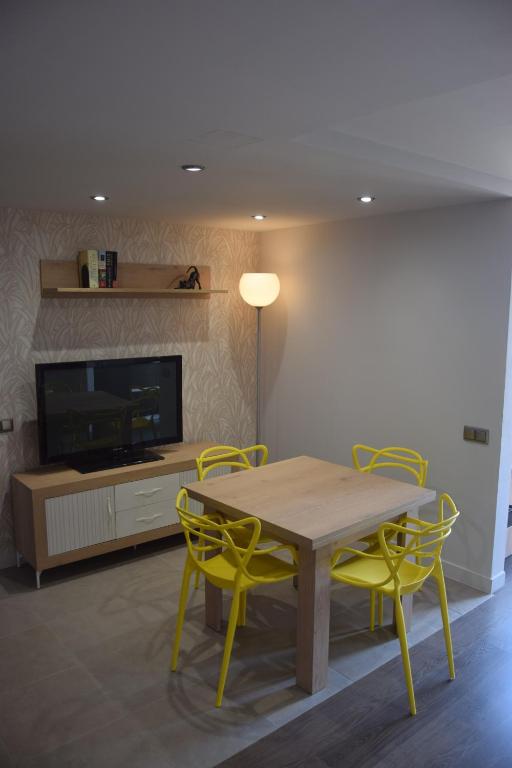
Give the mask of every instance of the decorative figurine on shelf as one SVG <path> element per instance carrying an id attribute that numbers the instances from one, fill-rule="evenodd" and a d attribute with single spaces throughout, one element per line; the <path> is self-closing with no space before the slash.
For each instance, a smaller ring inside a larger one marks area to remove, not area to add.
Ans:
<path id="1" fill-rule="evenodd" d="M 196 266 L 190 266 L 187 270 L 185 279 L 180 279 L 178 287 L 180 289 L 189 289 L 194 290 L 196 283 L 200 291 L 201 290 L 200 275 L 199 271 Z"/>

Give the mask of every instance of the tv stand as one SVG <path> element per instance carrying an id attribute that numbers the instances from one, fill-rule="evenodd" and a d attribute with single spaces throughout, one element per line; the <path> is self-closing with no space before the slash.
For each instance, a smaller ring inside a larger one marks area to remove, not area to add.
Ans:
<path id="1" fill-rule="evenodd" d="M 19 562 L 21 558 L 31 564 L 36 574 L 36 584 L 39 589 L 41 572 L 50 568 L 177 534 L 181 529 L 175 507 L 176 496 L 181 486 L 196 479 L 196 457 L 205 449 L 215 444 L 210 442 L 188 444 L 184 443 L 159 447 L 162 459 L 134 465 L 129 465 L 82 473 L 62 465 L 41 468 L 13 475 L 12 490 L 16 546 Z M 191 501 L 191 509 L 199 513 L 200 507 Z"/>
<path id="2" fill-rule="evenodd" d="M 147 449 L 120 449 L 102 455 L 86 458 L 78 458 L 67 462 L 68 466 L 83 474 L 151 462 L 163 460 L 163 456 Z"/>

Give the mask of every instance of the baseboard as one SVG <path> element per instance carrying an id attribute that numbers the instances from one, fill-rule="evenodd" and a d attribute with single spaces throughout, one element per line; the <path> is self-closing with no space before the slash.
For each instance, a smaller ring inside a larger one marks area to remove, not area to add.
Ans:
<path id="1" fill-rule="evenodd" d="M 484 593 L 489 594 L 493 593 L 500 589 L 505 584 L 505 574 L 504 570 L 492 577 L 488 577 L 450 562 L 443 560 L 443 568 L 446 577 L 464 584 Z"/>

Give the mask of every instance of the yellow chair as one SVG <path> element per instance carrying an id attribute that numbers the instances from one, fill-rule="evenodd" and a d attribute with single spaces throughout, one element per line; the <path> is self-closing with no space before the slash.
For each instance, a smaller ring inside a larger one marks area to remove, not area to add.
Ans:
<path id="1" fill-rule="evenodd" d="M 403 447 L 390 446 L 379 449 L 361 444 L 355 444 L 352 449 L 353 467 L 359 471 L 365 473 L 370 473 L 383 468 L 390 468 L 403 470 L 413 476 L 418 486 L 424 487 L 426 482 L 428 462 L 421 454 L 414 450 Z M 365 462 L 362 458 L 361 454 L 368 454 Z"/>
<path id="2" fill-rule="evenodd" d="M 201 481 L 207 478 L 210 473 L 220 469 L 230 469 L 230 471 L 238 471 L 252 469 L 256 466 L 262 466 L 266 464 L 268 459 L 268 448 L 264 445 L 255 445 L 240 449 L 233 446 L 217 445 L 204 450 L 196 460 L 198 479 Z M 198 590 L 200 579 L 200 572 L 196 571 L 194 588 Z M 260 542 L 274 541 L 266 536 L 260 536 Z M 237 540 L 237 544 L 248 544 L 247 540 L 242 541 L 239 534 Z M 255 465 L 250 461 L 251 457 L 256 461 Z"/>
<path id="3" fill-rule="evenodd" d="M 441 560 L 442 547 L 459 513 L 451 497 L 447 494 L 442 494 L 439 501 L 437 522 L 430 523 L 406 516 L 398 523 L 383 523 L 378 530 L 379 550 L 363 551 L 350 547 L 340 548 L 333 556 L 331 575 L 334 580 L 357 587 L 391 597 L 394 601 L 397 626 L 411 714 L 416 715 L 416 708 L 404 616 L 400 596 L 419 591 L 428 577 L 432 576 L 437 581 L 450 678 L 454 679 L 455 673 L 445 584 Z M 340 557 L 349 554 L 350 558 L 339 564 Z M 449 509 L 449 515 L 445 518 L 445 504 Z"/>
<path id="4" fill-rule="evenodd" d="M 228 468 L 232 471 L 250 469 L 255 468 L 250 459 L 251 454 L 260 459 L 256 461 L 256 466 L 262 466 L 266 464 L 268 459 L 268 448 L 264 445 L 255 445 L 240 449 L 233 446 L 217 445 L 204 450 L 196 460 L 197 471 L 199 480 L 205 480 L 209 473 L 217 469 Z"/>
<path id="5" fill-rule="evenodd" d="M 363 444 L 355 444 L 352 448 L 353 467 L 363 473 L 370 473 L 386 468 L 404 471 L 413 477 L 417 485 L 421 487 L 425 486 L 429 462 L 416 451 L 405 447 L 390 446 L 379 449 Z M 360 539 L 371 547 L 378 546 L 377 532 Z M 370 627 L 372 632 L 375 627 L 375 593 L 371 593 L 371 612 Z M 378 624 L 383 625 L 383 594 L 379 592 L 378 601 Z"/>
<path id="6" fill-rule="evenodd" d="M 255 548 L 260 539 L 261 523 L 256 517 L 250 517 L 232 522 L 220 522 L 221 518 L 217 514 L 197 516 L 188 511 L 188 492 L 184 488 L 177 495 L 176 507 L 185 535 L 188 551 L 183 574 L 174 645 L 171 660 L 171 670 L 176 671 L 191 574 L 200 571 L 209 582 L 218 587 L 232 592 L 232 600 L 217 691 L 216 706 L 221 706 L 234 637 L 237 624 L 245 625 L 245 598 L 246 592 L 260 584 L 276 583 L 293 577 L 297 572 L 294 547 L 283 544 L 276 544 L 265 549 Z M 272 555 L 280 551 L 289 551 L 294 559 L 293 565 Z M 240 533 L 249 541 L 248 545 L 243 547 L 236 544 L 235 539 Z M 203 554 L 210 556 L 203 560 Z"/>

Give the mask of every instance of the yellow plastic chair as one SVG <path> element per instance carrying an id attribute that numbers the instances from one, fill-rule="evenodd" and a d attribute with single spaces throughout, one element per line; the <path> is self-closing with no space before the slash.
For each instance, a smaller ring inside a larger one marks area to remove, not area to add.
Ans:
<path id="1" fill-rule="evenodd" d="M 284 544 L 276 544 L 265 549 L 255 548 L 260 539 L 261 525 L 257 518 L 251 517 L 232 522 L 218 522 L 222 519 L 217 515 L 196 516 L 189 512 L 187 491 L 183 488 L 177 495 L 176 507 L 185 535 L 188 550 L 183 575 L 174 643 L 171 660 L 171 670 L 176 671 L 191 575 L 195 572 L 203 573 L 206 579 L 215 586 L 232 592 L 232 600 L 217 691 L 216 706 L 221 706 L 235 632 L 237 625 L 245 625 L 245 597 L 248 591 L 260 584 L 276 583 L 293 577 L 297 572 L 294 547 Z M 275 552 L 289 551 L 294 559 L 293 565 L 273 556 Z M 249 541 L 247 546 L 238 546 L 234 539 L 240 534 Z M 204 560 L 203 555 L 210 555 Z"/>
<path id="2" fill-rule="evenodd" d="M 405 447 L 390 446 L 379 449 L 362 444 L 355 444 L 352 449 L 353 467 L 362 473 L 371 473 L 377 470 L 387 468 L 400 469 L 413 476 L 417 485 L 421 487 L 425 486 L 429 462 L 416 451 Z M 362 455 L 367 454 L 365 461 Z"/>
<path id="3" fill-rule="evenodd" d="M 205 480 L 209 473 L 217 469 L 228 468 L 232 471 L 251 469 L 255 466 L 262 466 L 266 464 L 268 459 L 268 448 L 264 445 L 255 445 L 240 449 L 233 446 L 217 445 L 204 450 L 196 460 L 197 471 L 199 480 Z M 255 465 L 250 461 L 251 453 L 256 459 Z"/>
<path id="4" fill-rule="evenodd" d="M 400 596 L 419 591 L 429 576 L 435 578 L 438 588 L 450 677 L 454 680 L 455 674 L 452 645 L 445 583 L 441 560 L 442 547 L 459 513 L 452 498 L 447 494 L 442 494 L 439 501 L 437 522 L 429 523 L 407 516 L 398 523 L 383 523 L 378 530 L 379 549 L 375 551 L 363 551 L 350 547 L 345 547 L 336 551 L 333 556 L 331 575 L 334 580 L 357 587 L 391 597 L 394 601 L 397 626 L 411 714 L 416 715 L 416 707 L 404 616 Z M 339 564 L 340 558 L 348 553 L 351 557 Z M 445 517 L 445 504 L 449 509 L 449 516 Z"/>
<path id="5" fill-rule="evenodd" d="M 408 448 L 396 446 L 390 446 L 379 449 L 363 444 L 355 444 L 352 448 L 353 467 L 363 473 L 370 473 L 386 468 L 399 470 L 411 475 L 418 486 L 425 487 L 428 468 L 428 461 L 416 451 Z M 378 545 L 377 532 L 360 539 L 373 548 Z M 378 624 L 383 625 L 383 593 L 378 594 Z M 371 593 L 371 614 L 370 627 L 373 632 L 375 625 L 375 593 Z"/>
<path id="6" fill-rule="evenodd" d="M 266 464 L 268 459 L 268 449 L 265 445 L 259 444 L 240 449 L 233 446 L 219 445 L 205 449 L 196 460 L 198 477 L 199 481 L 206 479 L 211 472 L 221 469 L 230 469 L 230 471 L 239 471 L 252 469 L 256 466 L 262 466 Z M 200 581 L 200 572 L 196 571 L 194 588 L 198 589 Z M 274 540 L 266 536 L 260 536 L 260 543 Z M 242 541 L 239 534 L 237 540 L 237 544 L 248 544 L 247 540 Z M 251 457 L 256 463 L 251 463 Z"/>

